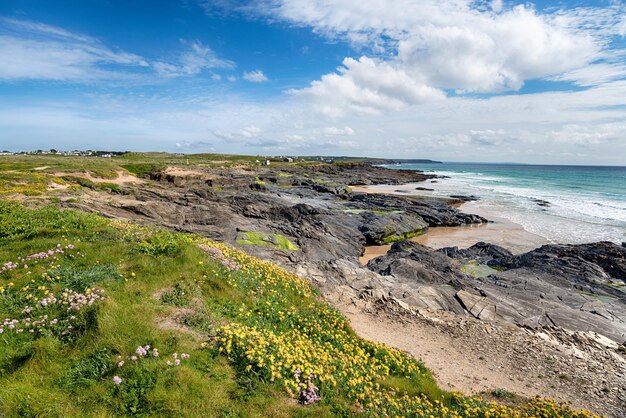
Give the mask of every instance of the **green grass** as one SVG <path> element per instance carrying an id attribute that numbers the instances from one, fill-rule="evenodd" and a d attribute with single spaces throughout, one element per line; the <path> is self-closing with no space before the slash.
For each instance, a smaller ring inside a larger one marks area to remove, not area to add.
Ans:
<path id="1" fill-rule="evenodd" d="M 257 245 L 270 246 L 279 249 L 294 251 L 298 250 L 300 248 L 287 238 L 279 234 L 274 233 L 268 234 L 257 232 L 249 231 L 243 233 L 243 238 L 237 240 L 237 243 L 241 245 Z"/>
<path id="2" fill-rule="evenodd" d="M 0 263 L 19 261 L 19 267 L 0 272 L 0 318 L 18 318 L 20 327 L 45 313 L 50 321 L 59 318 L 62 326 L 44 326 L 41 333 L 16 333 L 5 325 L 0 336 L 0 415 L 8 417 L 74 417 L 139 416 L 206 417 L 314 417 L 391 415 L 404 416 L 484 416 L 489 409 L 491 416 L 537 416 L 586 417 L 550 402 L 536 400 L 515 409 L 441 391 L 424 365 L 399 351 L 361 339 L 352 331 L 346 318 L 323 301 L 309 283 L 272 264 L 253 258 L 238 250 L 197 237 L 105 220 L 95 215 L 52 207 L 26 208 L 18 204 L 0 201 Z M 68 297 L 70 290 L 88 295 L 103 291 L 104 298 L 75 311 L 65 305 L 49 304 L 38 306 L 38 302 L 52 296 Z M 310 406 L 299 405 L 297 366 L 307 377 L 310 369 L 321 400 Z M 159 350 L 159 356 L 150 355 L 133 360 L 138 345 Z M 18 259 L 27 255 L 57 249 L 50 258 Z M 190 355 L 178 366 L 166 364 L 175 360 L 173 353 Z M 113 382 L 114 375 L 122 379 L 119 385 Z"/>
<path id="3" fill-rule="evenodd" d="M 162 289 L 190 286 L 197 280 L 205 280 L 207 270 L 217 268 L 216 263 L 202 264 L 208 257 L 183 235 L 147 232 L 139 238 L 136 232 L 127 235 L 98 216 L 48 207 L 32 210 L 19 205 L 0 201 L 1 219 L 0 228 L 0 260 L 6 261 L 72 242 L 83 256 L 63 254 L 51 269 L 47 263 L 28 267 L 38 278 L 43 271 L 56 280 L 52 282 L 38 280 L 27 290 L 39 298 L 37 287 L 46 283 L 50 288 L 84 290 L 88 285 L 106 289 L 106 300 L 97 310 L 97 324 L 70 342 L 53 335 L 36 338 L 25 334 L 9 335 L 8 330 L 0 336 L 0 416 L 143 416 L 154 415 L 177 416 L 293 416 L 299 407 L 288 400 L 287 395 L 271 384 L 260 382 L 252 390 L 241 385 L 235 370 L 224 357 L 201 347 L 200 341 L 176 330 L 162 329 L 157 325 L 182 303 L 169 303 L 168 297 L 154 299 L 153 295 Z M 133 355 L 136 346 L 146 344 L 158 347 L 165 356 L 175 351 L 190 353 L 189 363 L 175 370 L 151 361 L 142 366 L 120 370 L 115 365 L 116 355 Z M 29 284 L 31 276 L 18 270 L 0 274 L 0 285 L 4 292 L 0 297 L 0 314 L 1 318 L 19 316 L 23 299 L 21 288 Z M 187 319 L 189 326 L 205 332 L 213 322 L 206 313 Z M 17 289 L 17 299 L 7 297 L 13 292 L 5 287 L 10 281 Z M 112 376 L 120 374 L 124 380 L 120 388 L 111 382 Z M 211 291 L 206 288 L 194 295 L 211 299 Z M 175 250 L 161 243 L 176 241 Z M 215 290 L 215 294 L 226 295 L 229 291 Z"/>

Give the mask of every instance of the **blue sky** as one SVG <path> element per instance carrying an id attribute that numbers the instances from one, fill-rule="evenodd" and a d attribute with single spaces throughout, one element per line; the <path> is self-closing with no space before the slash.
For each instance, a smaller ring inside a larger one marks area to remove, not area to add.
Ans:
<path id="1" fill-rule="evenodd" d="M 189 152 L 227 152 L 251 154 L 328 154 L 434 158 L 446 160 L 563 163 L 626 164 L 626 4 L 620 1 L 524 2 L 505 1 L 365 0 L 299 0 L 45 1 L 4 1 L 0 3 L 0 148 L 12 150 L 84 148 Z"/>

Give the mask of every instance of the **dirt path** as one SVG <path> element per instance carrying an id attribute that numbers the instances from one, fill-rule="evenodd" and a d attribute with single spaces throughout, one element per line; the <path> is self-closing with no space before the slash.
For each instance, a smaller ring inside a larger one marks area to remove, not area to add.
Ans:
<path id="1" fill-rule="evenodd" d="M 469 319 L 446 315 L 429 319 L 415 317 L 409 320 L 392 317 L 383 313 L 376 314 L 366 313 L 355 307 L 344 306 L 340 308 L 350 320 L 355 331 L 362 337 L 398 348 L 422 360 L 433 373 L 441 386 L 446 389 L 459 391 L 467 394 L 492 391 L 497 388 L 506 390 L 528 398 L 540 396 L 563 402 L 572 402 L 573 407 L 589 409 L 607 416 L 617 417 L 626 410 L 626 397 L 623 402 L 620 396 L 626 395 L 626 361 L 611 358 L 613 354 L 589 349 L 587 353 L 582 353 L 547 336 L 543 339 L 517 327 L 500 328 Z"/>

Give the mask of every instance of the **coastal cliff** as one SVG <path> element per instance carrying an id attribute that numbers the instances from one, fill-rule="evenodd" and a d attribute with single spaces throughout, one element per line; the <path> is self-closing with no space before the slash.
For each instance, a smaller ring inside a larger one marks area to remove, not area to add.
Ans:
<path id="1" fill-rule="evenodd" d="M 249 254 L 275 263 L 310 281 L 326 299 L 356 323 L 370 325 L 356 330 L 382 342 L 398 345 L 398 336 L 406 327 L 414 331 L 427 329 L 433 339 L 440 338 L 464 361 L 472 358 L 481 367 L 491 370 L 490 356 L 521 383 L 498 381 L 499 387 L 508 387 L 523 396 L 546 395 L 611 416 L 619 416 L 626 394 L 626 300 L 625 247 L 609 243 L 575 245 L 548 245 L 523 254 L 513 254 L 506 249 L 483 242 L 466 249 L 450 247 L 434 250 L 409 240 L 436 228 L 488 223 L 487 219 L 458 210 L 465 196 L 446 199 L 408 195 L 371 194 L 355 191 L 355 186 L 384 184 L 389 185 L 437 181 L 435 177 L 418 172 L 386 169 L 363 163 L 318 164 L 265 166 L 239 165 L 231 168 L 170 165 L 132 167 L 140 177 L 124 174 L 115 186 L 97 187 L 98 179 L 84 173 L 60 173 L 72 187 L 55 190 L 55 204 L 116 219 L 198 235 L 237 247 Z M 362 265 L 359 260 L 366 246 L 392 244 L 389 252 Z M 461 384 L 462 378 L 448 374 L 448 381 L 440 381 L 447 387 L 474 390 L 489 386 Z M 385 333 L 371 329 L 385 325 Z"/>

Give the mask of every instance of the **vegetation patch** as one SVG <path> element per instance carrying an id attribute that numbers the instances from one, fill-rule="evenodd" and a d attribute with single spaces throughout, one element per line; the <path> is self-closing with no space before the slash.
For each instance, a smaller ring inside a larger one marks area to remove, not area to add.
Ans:
<path id="1" fill-rule="evenodd" d="M 121 167 L 138 177 L 142 177 L 145 178 L 150 177 L 151 174 L 154 174 L 164 170 L 167 166 L 165 164 L 157 163 L 128 163 L 126 164 L 121 164 Z"/>
<path id="2" fill-rule="evenodd" d="M 497 273 L 498 270 L 492 268 L 485 264 L 480 264 L 473 262 L 469 263 L 461 266 L 461 271 L 475 278 L 479 278 L 486 277 L 493 274 Z"/>
<path id="3" fill-rule="evenodd" d="M 268 234 L 257 232 L 248 231 L 243 233 L 241 238 L 237 240 L 237 243 L 241 245 L 260 245 L 271 246 L 277 249 L 295 251 L 299 249 L 299 247 L 293 243 L 287 238 L 279 234 L 274 233 Z"/>
<path id="4" fill-rule="evenodd" d="M 397 233 L 391 226 L 390 228 L 386 230 L 385 236 L 381 239 L 383 244 L 390 244 L 394 242 L 407 240 L 417 236 L 421 235 L 425 232 L 425 228 L 419 228 L 401 233 Z"/>
<path id="5" fill-rule="evenodd" d="M 47 190 L 49 182 L 51 181 L 51 176 L 41 173 L 15 171 L 1 172 L 0 170 L 0 197 L 9 195 L 18 194 L 29 196 L 34 196 L 42 194 Z"/>

